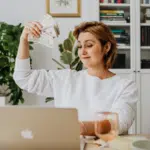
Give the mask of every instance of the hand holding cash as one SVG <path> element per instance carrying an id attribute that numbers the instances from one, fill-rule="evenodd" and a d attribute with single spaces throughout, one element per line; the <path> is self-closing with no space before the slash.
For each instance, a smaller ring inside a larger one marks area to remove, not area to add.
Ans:
<path id="1" fill-rule="evenodd" d="M 26 32 L 25 36 L 26 35 L 28 39 L 28 41 L 30 41 L 44 45 L 50 48 L 53 48 L 54 40 L 55 38 L 59 36 L 60 32 L 59 34 L 59 28 L 57 24 L 56 24 L 54 20 L 50 15 L 46 14 L 47 15 L 44 15 L 43 19 L 38 22 L 37 21 L 29 22 L 25 27 L 25 31 L 22 32 Z"/>

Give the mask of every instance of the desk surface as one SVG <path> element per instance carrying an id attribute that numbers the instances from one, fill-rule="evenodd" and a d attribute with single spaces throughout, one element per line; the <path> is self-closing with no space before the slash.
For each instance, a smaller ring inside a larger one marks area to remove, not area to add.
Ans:
<path id="1" fill-rule="evenodd" d="M 150 135 L 122 135 L 124 136 L 119 136 L 114 140 L 110 142 L 110 145 L 115 148 L 117 148 L 117 150 L 131 150 L 131 146 L 132 142 L 137 141 L 135 140 L 139 140 L 150 139 Z M 99 150 L 100 148 L 98 145 L 94 144 L 89 143 L 91 144 L 86 144 L 84 148 L 86 150 Z M 106 148 L 103 150 L 110 150 L 112 149 Z"/>
<path id="2" fill-rule="evenodd" d="M 150 134 L 145 135 L 147 134 L 130 134 L 128 135 L 123 135 L 123 137 L 144 137 L 148 139 L 150 139 Z"/>

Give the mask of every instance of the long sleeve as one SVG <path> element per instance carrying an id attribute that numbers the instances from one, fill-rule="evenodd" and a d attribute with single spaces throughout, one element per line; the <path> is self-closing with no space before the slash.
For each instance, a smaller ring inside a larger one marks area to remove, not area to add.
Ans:
<path id="1" fill-rule="evenodd" d="M 128 132 L 128 131 L 132 124 L 135 118 L 136 110 L 136 105 L 138 98 L 138 94 L 137 87 L 136 87 L 134 82 L 128 80 L 127 83 L 126 81 L 122 92 L 122 93 L 119 97 L 114 103 L 112 107 L 111 111 L 114 112 L 118 113 L 119 117 L 119 134 L 122 134 Z"/>
<path id="2" fill-rule="evenodd" d="M 64 75 L 65 71 L 53 70 L 47 71 L 43 69 L 39 70 L 32 70 L 30 67 L 30 60 L 28 59 L 20 59 L 16 58 L 16 61 L 15 68 L 13 76 L 16 83 L 19 87 L 29 92 L 30 93 L 35 93 L 39 95 L 48 97 L 53 96 L 54 79 L 55 80 L 65 80 L 64 77 L 65 77 Z"/>

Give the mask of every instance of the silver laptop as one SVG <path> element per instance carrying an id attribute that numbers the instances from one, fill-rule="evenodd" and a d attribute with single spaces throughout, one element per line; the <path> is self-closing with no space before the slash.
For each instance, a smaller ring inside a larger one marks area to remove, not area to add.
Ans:
<path id="1" fill-rule="evenodd" d="M 57 108 L 37 107 L 13 107 L 9 106 L 11 107 L 0 107 L 0 148 L 7 149 L 42 149 L 60 149 L 79 150 L 80 148 L 80 138 L 78 118 L 76 109 Z"/>

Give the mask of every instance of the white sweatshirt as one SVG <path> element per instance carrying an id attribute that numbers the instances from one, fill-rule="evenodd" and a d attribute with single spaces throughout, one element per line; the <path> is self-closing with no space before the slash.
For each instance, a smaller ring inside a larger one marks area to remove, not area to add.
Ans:
<path id="1" fill-rule="evenodd" d="M 79 120 L 92 120 L 94 112 L 101 111 L 108 111 L 117 112 L 119 115 L 119 132 L 120 134 L 128 131 L 129 128 L 132 124 L 135 116 L 137 97 L 138 99 L 137 89 L 134 82 L 128 79 L 122 78 L 116 75 L 110 78 L 104 79 L 102 80 L 96 76 L 92 76 L 87 73 L 87 70 L 83 70 L 78 72 L 71 70 L 67 69 L 63 70 L 52 70 L 48 71 L 44 70 L 30 70 L 30 63 L 29 59 L 20 59 L 16 58 L 15 70 L 14 75 L 14 79 L 19 87 L 31 93 L 35 93 L 44 96 L 49 97 L 53 96 L 55 100 L 54 101 L 55 106 L 58 107 L 77 108 L 79 116 Z"/>

